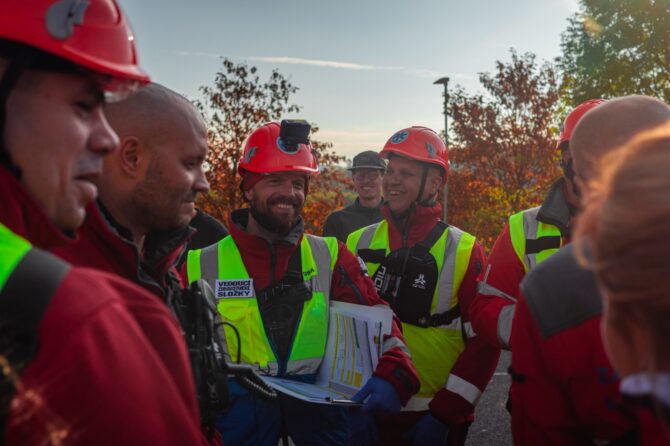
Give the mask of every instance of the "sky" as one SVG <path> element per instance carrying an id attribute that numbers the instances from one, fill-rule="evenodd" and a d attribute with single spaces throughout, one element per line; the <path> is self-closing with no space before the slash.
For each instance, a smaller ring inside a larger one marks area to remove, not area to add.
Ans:
<path id="1" fill-rule="evenodd" d="M 451 89 L 458 83 L 470 93 L 479 93 L 478 73 L 494 71 L 496 60 L 508 61 L 511 46 L 520 52 L 533 52 L 542 60 L 551 60 L 560 55 L 560 35 L 567 26 L 567 18 L 578 10 L 578 0 L 441 0 L 328 0 L 118 0 L 131 22 L 139 49 L 140 65 L 158 82 L 192 99 L 202 98 L 198 87 L 213 84 L 216 72 L 220 70 L 222 57 L 256 66 L 263 81 L 276 68 L 300 89 L 291 100 L 302 107 L 300 112 L 285 117 L 306 119 L 320 126 L 317 140 L 333 142 L 335 151 L 349 158 L 363 150 L 380 150 L 388 138 L 398 130 L 413 125 L 424 125 L 440 132 L 444 127 L 442 85 L 432 85 L 438 78 L 449 76 Z"/>

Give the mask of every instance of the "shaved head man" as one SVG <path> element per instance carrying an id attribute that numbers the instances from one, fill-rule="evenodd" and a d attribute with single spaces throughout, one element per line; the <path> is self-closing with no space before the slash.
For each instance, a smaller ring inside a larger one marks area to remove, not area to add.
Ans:
<path id="1" fill-rule="evenodd" d="M 613 443 L 629 444 L 624 439 L 635 436 L 635 423 L 614 402 L 620 400 L 619 386 L 626 388 L 626 379 L 620 381 L 605 352 L 600 333 L 602 306 L 600 295 L 593 272 L 581 266 L 575 257 L 574 246 L 584 246 L 585 240 L 576 240 L 530 271 L 522 283 L 513 322 L 511 339 L 513 380 L 510 395 L 512 409 L 512 429 L 515 445 L 560 444 L 591 444 L 595 438 Z M 584 195 L 589 193 L 590 181 L 599 174 L 603 157 L 645 130 L 670 122 L 670 108 L 658 99 L 642 96 L 629 96 L 608 101 L 590 110 L 581 118 L 572 135 L 569 148 L 574 164 L 576 183 Z"/>
<path id="2" fill-rule="evenodd" d="M 160 85 L 152 84 L 128 100 L 107 105 L 106 112 L 109 122 L 121 139 L 118 152 L 105 159 L 104 172 L 98 184 L 101 201 L 117 221 L 132 231 L 134 240 L 140 246 L 145 235 L 151 231 L 171 231 L 185 228 L 195 213 L 194 202 L 197 194 L 207 192 L 209 186 L 201 166 L 207 153 L 207 130 L 202 118 L 194 106 L 183 97 Z"/>
<path id="3" fill-rule="evenodd" d="M 667 104 L 655 98 L 639 95 L 634 95 L 611 100 L 586 113 L 577 125 L 572 136 L 570 147 L 578 183 L 581 188 L 588 187 L 588 181 L 600 172 L 600 161 L 604 155 L 618 148 L 638 133 L 670 121 L 670 110 Z"/>
<path id="4" fill-rule="evenodd" d="M 178 284 L 179 280 L 174 267 L 184 251 L 185 245 L 193 231 L 187 224 L 195 214 L 195 199 L 198 193 L 206 193 L 209 187 L 203 171 L 203 163 L 207 154 L 207 130 L 203 120 L 195 107 L 182 96 L 158 84 L 151 84 L 127 100 L 106 106 L 107 119 L 120 138 L 118 150 L 104 159 L 103 173 L 97 181 L 99 201 L 88 209 L 89 213 L 77 244 L 56 252 L 71 262 L 111 271 L 143 286 L 161 297 L 165 297 L 172 284 Z"/>

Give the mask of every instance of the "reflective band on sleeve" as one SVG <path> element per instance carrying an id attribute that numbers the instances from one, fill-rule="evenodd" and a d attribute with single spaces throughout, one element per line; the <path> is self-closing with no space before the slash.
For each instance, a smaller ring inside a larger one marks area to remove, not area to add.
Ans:
<path id="1" fill-rule="evenodd" d="M 485 295 L 495 296 L 504 298 L 513 302 L 517 302 L 517 299 L 510 295 L 490 285 L 484 281 L 477 283 L 477 289 L 478 293 Z"/>
<path id="2" fill-rule="evenodd" d="M 513 318 L 515 309 L 515 303 L 510 305 L 506 305 L 502 307 L 498 317 L 497 334 L 501 347 L 507 350 L 510 350 L 509 343 L 511 335 L 511 331 Z"/>
<path id="3" fill-rule="evenodd" d="M 474 406 L 477 402 L 481 395 L 481 391 L 474 385 L 455 375 L 451 374 L 448 379 L 446 386 L 445 385 L 446 389 L 461 396 L 467 401 Z"/>
<path id="4" fill-rule="evenodd" d="M 433 398 L 431 397 L 419 397 L 415 395 L 408 401 L 406 405 L 402 407 L 401 411 L 405 412 L 412 411 L 418 411 L 420 412 L 429 410 L 429 405 Z"/>
<path id="5" fill-rule="evenodd" d="M 411 358 L 411 355 L 406 345 L 399 339 L 395 337 L 390 337 L 383 341 L 382 348 L 382 354 L 383 354 L 395 347 L 398 347 L 403 353 L 407 355 L 407 357 Z"/>
<path id="6" fill-rule="evenodd" d="M 467 339 L 470 339 L 477 336 L 477 335 L 473 328 L 472 329 L 472 324 L 469 322 L 467 322 L 463 324 L 463 330 Z"/>

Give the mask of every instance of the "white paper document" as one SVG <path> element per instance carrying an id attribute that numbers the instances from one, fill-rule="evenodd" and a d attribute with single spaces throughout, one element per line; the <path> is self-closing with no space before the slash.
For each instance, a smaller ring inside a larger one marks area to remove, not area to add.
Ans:
<path id="1" fill-rule="evenodd" d="M 329 313 L 329 328 L 325 355 L 314 384 L 304 383 L 288 379 L 264 376 L 263 379 L 276 390 L 299 399 L 319 404 L 352 404 L 350 399 L 370 378 L 377 365 L 381 351 L 384 335 L 391 334 L 392 310 L 388 307 L 372 307 L 339 302 L 331 302 Z"/>

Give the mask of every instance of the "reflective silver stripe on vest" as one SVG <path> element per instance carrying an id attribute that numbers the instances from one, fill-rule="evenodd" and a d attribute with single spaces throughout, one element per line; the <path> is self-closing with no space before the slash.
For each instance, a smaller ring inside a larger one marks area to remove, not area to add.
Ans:
<path id="1" fill-rule="evenodd" d="M 457 249 L 459 245 L 463 232 L 457 228 L 449 226 L 444 254 L 444 259 L 439 279 L 437 301 L 434 313 L 438 314 L 446 312 L 451 308 L 452 290 L 454 284 Z M 443 326 L 440 328 L 450 328 L 457 321 L 453 321 L 449 326 Z M 458 318 L 458 329 L 460 329 L 460 318 Z"/>
<path id="2" fill-rule="evenodd" d="M 316 372 L 322 361 L 322 358 L 311 358 L 313 359 L 293 360 L 289 361 L 287 365 L 286 375 L 299 375 L 312 374 Z M 277 372 L 274 373 L 276 376 Z"/>
<path id="3" fill-rule="evenodd" d="M 360 237 L 356 246 L 356 256 L 360 249 L 366 249 L 370 246 L 375 233 L 381 222 L 379 222 L 367 227 L 363 232 Z"/>
<path id="4" fill-rule="evenodd" d="M 311 249 L 313 258 L 316 265 L 318 274 L 311 277 L 309 284 L 313 292 L 323 292 L 326 298 L 326 306 L 329 306 L 329 296 L 330 292 L 332 275 L 331 270 L 331 253 L 325 240 L 321 237 L 305 234 L 307 240 Z"/>
<path id="5" fill-rule="evenodd" d="M 541 207 L 534 207 L 536 208 L 529 209 L 523 212 L 523 231 L 526 240 L 531 239 L 536 239 L 539 226 L 539 221 L 536 219 Z M 524 239 L 524 262 L 529 271 L 536 265 L 536 254 L 526 254 L 526 242 Z"/>
<path id="6" fill-rule="evenodd" d="M 506 350 L 510 350 L 509 343 L 511 335 L 511 331 L 513 318 L 515 309 L 515 304 L 503 306 L 500 312 L 498 317 L 497 330 L 497 334 L 498 340 L 501 346 Z"/>
<path id="7" fill-rule="evenodd" d="M 209 283 L 213 290 L 216 290 L 216 283 L 218 276 L 219 278 L 218 269 L 219 264 L 218 253 L 219 245 L 222 241 L 201 249 L 200 261 L 201 278 L 205 279 Z"/>
<path id="8" fill-rule="evenodd" d="M 476 386 L 465 380 L 453 374 L 450 374 L 445 388 L 450 391 L 459 395 L 475 407 L 482 393 Z"/>

